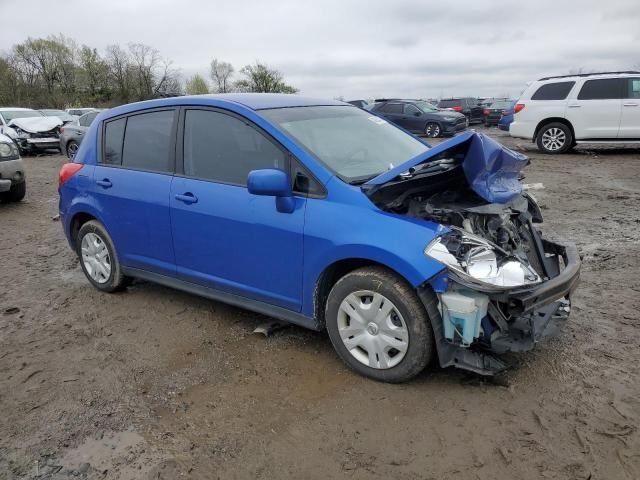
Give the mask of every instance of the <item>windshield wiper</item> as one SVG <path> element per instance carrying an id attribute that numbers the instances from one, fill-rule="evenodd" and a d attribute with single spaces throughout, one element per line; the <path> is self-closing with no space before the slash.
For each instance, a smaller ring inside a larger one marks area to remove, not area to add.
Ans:
<path id="1" fill-rule="evenodd" d="M 359 185 L 363 184 L 376 177 L 382 173 L 382 172 L 373 175 L 362 177 L 358 177 L 348 181 L 347 183 L 350 185 Z"/>

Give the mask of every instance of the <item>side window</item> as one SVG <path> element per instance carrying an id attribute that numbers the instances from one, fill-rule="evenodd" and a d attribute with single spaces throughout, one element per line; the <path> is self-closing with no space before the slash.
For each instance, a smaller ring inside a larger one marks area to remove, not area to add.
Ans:
<path id="1" fill-rule="evenodd" d="M 101 163 L 111 165 L 122 165 L 122 146 L 126 122 L 126 118 L 121 118 L 116 120 L 110 121 L 105 124 L 102 160 Z"/>
<path id="2" fill-rule="evenodd" d="M 304 194 L 314 196 L 319 196 L 324 195 L 324 190 L 321 184 L 317 182 L 301 164 L 296 160 L 291 160 L 291 171 L 290 175 L 292 180 L 292 188 L 294 193 Z"/>
<path id="3" fill-rule="evenodd" d="M 172 143 L 172 130 L 175 114 L 175 110 L 165 110 L 133 115 L 127 118 L 122 157 L 122 165 L 125 167 L 158 172 L 173 172 L 173 168 L 170 163 L 172 158 L 170 150 Z"/>
<path id="4" fill-rule="evenodd" d="M 624 79 L 614 78 L 612 79 L 603 79 L 589 80 L 585 81 L 577 97 L 580 100 L 605 99 L 621 99 Z"/>
<path id="5" fill-rule="evenodd" d="M 245 186 L 249 172 L 256 169 L 275 168 L 286 170 L 286 155 L 264 135 L 255 128 L 243 121 L 233 116 L 219 112 L 203 110 L 187 110 L 185 114 L 183 155 L 184 161 L 184 174 L 191 177 L 219 182 Z"/>
<path id="6" fill-rule="evenodd" d="M 408 115 L 413 115 L 417 113 L 420 113 L 420 111 L 415 105 L 411 104 L 405 104 L 404 107 L 404 113 Z"/>
<path id="7" fill-rule="evenodd" d="M 567 82 L 558 82 L 542 85 L 531 97 L 532 100 L 562 100 L 566 99 L 569 93 L 575 84 L 574 80 Z"/>
<path id="8" fill-rule="evenodd" d="M 631 78 L 627 79 L 628 86 L 627 91 L 626 98 L 640 99 L 640 78 Z"/>
<path id="9" fill-rule="evenodd" d="M 79 124 L 80 126 L 89 127 L 98 114 L 98 112 L 92 112 L 94 113 L 90 113 L 86 114 L 79 118 Z"/>
<path id="10" fill-rule="evenodd" d="M 402 104 L 394 103 L 387 103 L 381 110 L 386 113 L 397 114 L 402 114 L 403 112 L 403 106 Z"/>

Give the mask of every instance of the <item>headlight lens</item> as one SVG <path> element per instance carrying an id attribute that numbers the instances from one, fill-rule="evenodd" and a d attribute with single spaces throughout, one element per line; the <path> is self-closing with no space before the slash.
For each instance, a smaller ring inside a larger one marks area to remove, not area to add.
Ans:
<path id="1" fill-rule="evenodd" d="M 531 267 L 515 257 L 509 255 L 498 247 L 482 238 L 468 233 L 456 228 L 449 233 L 437 238 L 427 246 L 424 253 L 431 258 L 447 266 L 451 274 L 459 281 L 475 288 L 492 291 L 537 284 L 543 280 Z"/>
<path id="2" fill-rule="evenodd" d="M 454 117 L 445 117 L 447 116 L 443 117 L 444 120 L 448 122 L 452 122 L 456 120 L 456 118 Z"/>
<path id="3" fill-rule="evenodd" d="M 4 158 L 7 157 L 11 157 L 16 156 L 18 155 L 18 151 L 15 145 L 13 144 L 4 143 L 0 143 L 0 157 Z"/>

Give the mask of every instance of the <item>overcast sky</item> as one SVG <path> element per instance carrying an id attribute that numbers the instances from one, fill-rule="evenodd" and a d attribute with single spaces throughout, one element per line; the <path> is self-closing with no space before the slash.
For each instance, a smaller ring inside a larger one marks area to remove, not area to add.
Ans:
<path id="1" fill-rule="evenodd" d="M 0 0 L 0 51 L 8 52 L 11 46 L 28 38 L 61 33 L 100 50 L 112 43 L 142 42 L 155 47 L 188 77 L 197 72 L 208 76 L 208 64 L 213 57 L 231 62 L 237 69 L 258 59 L 284 72 L 286 81 L 305 94 L 324 97 L 367 98 L 382 96 L 435 97 L 454 95 L 496 96 L 506 94 L 517 96 L 528 81 L 545 75 L 566 73 L 571 69 L 626 69 L 640 65 L 640 0 L 561 0 L 497 1 L 457 0 L 453 1 L 357 0 L 244 0 L 238 1 L 186 0 Z"/>

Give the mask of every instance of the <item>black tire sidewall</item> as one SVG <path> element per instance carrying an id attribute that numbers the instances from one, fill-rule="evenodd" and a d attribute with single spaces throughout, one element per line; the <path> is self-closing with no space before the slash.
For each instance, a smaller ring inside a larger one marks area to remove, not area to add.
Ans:
<path id="1" fill-rule="evenodd" d="M 76 250 L 82 270 L 89 281 L 93 286 L 99 290 L 106 292 L 115 292 L 123 286 L 123 278 L 121 272 L 120 264 L 111 238 L 105 228 L 98 222 L 93 220 L 86 223 L 79 230 L 76 241 Z M 111 266 L 110 276 L 107 282 L 99 283 L 93 280 L 87 271 L 83 262 L 81 248 L 82 240 L 87 233 L 93 233 L 100 237 L 102 241 L 106 246 L 109 254 Z"/>
<path id="2" fill-rule="evenodd" d="M 554 122 L 543 125 L 540 129 L 536 137 L 536 143 L 539 150 L 544 153 L 552 155 L 555 154 L 560 154 L 564 153 L 568 151 L 572 148 L 574 140 L 573 141 L 573 136 L 569 127 L 563 123 L 557 122 Z M 553 151 L 548 150 L 543 146 L 542 141 L 542 137 L 545 131 L 552 128 L 558 128 L 562 130 L 565 134 L 565 141 L 564 145 L 559 150 Z"/>
<path id="3" fill-rule="evenodd" d="M 8 192 L 5 193 L 5 197 L 8 202 L 20 202 L 25 197 L 26 193 L 26 180 L 22 182 L 14 185 L 13 185 Z"/>
<path id="4" fill-rule="evenodd" d="M 408 381 L 426 368 L 431 361 L 434 350 L 433 331 L 427 314 L 414 289 L 401 278 L 393 273 L 381 268 L 374 267 L 357 270 L 345 276 L 335 284 L 328 297 L 325 310 L 326 328 L 333 346 L 342 360 L 356 372 L 375 380 L 392 383 L 398 383 Z M 400 312 L 409 332 L 409 347 L 402 361 L 397 365 L 389 369 L 377 369 L 364 365 L 354 358 L 345 346 L 340 336 L 337 323 L 338 311 L 341 303 L 347 295 L 358 290 L 368 290 L 378 292 L 390 300 Z"/>

